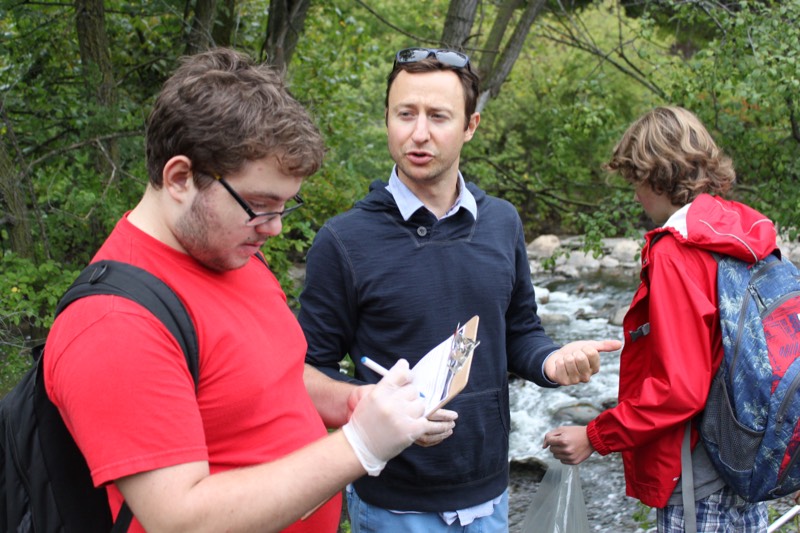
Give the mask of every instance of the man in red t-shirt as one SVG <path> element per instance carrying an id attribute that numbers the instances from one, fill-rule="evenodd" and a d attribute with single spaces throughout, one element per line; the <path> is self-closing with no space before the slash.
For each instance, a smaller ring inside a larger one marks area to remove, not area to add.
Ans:
<path id="1" fill-rule="evenodd" d="M 165 530 L 196 531 L 279 530 L 316 532 L 337 531 L 341 506 L 340 489 L 365 473 L 377 474 L 387 461 L 424 434 L 449 431 L 453 422 L 428 422 L 418 391 L 411 384 L 407 362 L 399 362 L 380 383 L 330 400 L 347 408 L 349 423 L 341 430 L 330 434 L 304 388 L 303 377 L 306 340 L 275 277 L 255 255 L 268 238 L 280 234 L 282 218 L 303 203 L 298 194 L 303 179 L 319 170 L 324 149 L 321 136 L 304 109 L 289 95 L 278 73 L 230 50 L 218 49 L 186 58 L 162 89 L 146 126 L 149 184 L 139 204 L 122 218 L 94 258 L 124 261 L 145 269 L 162 279 L 180 296 L 194 322 L 199 344 L 199 385 L 196 389 L 179 346 L 160 321 L 132 300 L 104 294 L 80 299 L 58 317 L 48 338 L 45 377 L 47 391 L 88 462 L 95 485 L 106 486 L 115 517 L 124 500 L 136 516 L 130 531 Z"/>

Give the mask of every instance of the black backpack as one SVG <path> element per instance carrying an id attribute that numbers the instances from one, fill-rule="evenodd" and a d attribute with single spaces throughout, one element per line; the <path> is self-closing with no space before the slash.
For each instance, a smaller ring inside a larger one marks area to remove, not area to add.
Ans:
<path id="1" fill-rule="evenodd" d="M 44 349 L 44 344 L 32 350 L 36 364 L 0 402 L 0 530 L 19 533 L 102 533 L 127 531 L 133 516 L 124 502 L 117 521 L 113 524 L 105 488 L 95 489 L 85 460 L 63 422 L 56 408 L 47 397 L 42 376 Z M 76 299 L 91 295 L 108 294 L 126 297 L 145 307 L 163 323 L 181 346 L 196 387 L 198 380 L 198 345 L 193 323 L 177 295 L 163 282 L 152 274 L 130 264 L 113 261 L 100 261 L 86 267 L 60 300 L 56 310 L 56 316 Z"/>

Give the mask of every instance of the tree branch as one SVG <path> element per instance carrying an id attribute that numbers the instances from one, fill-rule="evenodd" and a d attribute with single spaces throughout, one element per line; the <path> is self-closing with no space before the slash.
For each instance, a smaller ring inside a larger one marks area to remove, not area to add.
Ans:
<path id="1" fill-rule="evenodd" d="M 506 183 L 512 183 L 516 185 L 516 190 L 523 194 L 532 194 L 538 196 L 538 200 L 548 204 L 550 199 L 567 205 L 557 206 L 559 210 L 564 211 L 568 210 L 566 206 L 575 206 L 596 209 L 599 207 L 597 203 L 572 199 L 570 198 L 561 196 L 552 192 L 540 182 L 543 187 L 538 189 L 530 187 L 528 183 L 514 178 L 517 173 L 513 173 L 508 171 L 490 159 L 482 156 L 463 160 L 466 163 L 473 160 L 485 163 L 493 167 Z"/>
<path id="2" fill-rule="evenodd" d="M 591 36 L 582 39 L 575 25 L 571 20 L 569 24 L 561 20 L 562 29 L 549 24 L 542 27 L 547 31 L 542 36 L 550 41 L 568 46 L 588 53 L 597 57 L 631 78 L 651 92 L 662 98 L 666 97 L 665 93 L 656 83 L 649 79 L 643 71 L 627 58 L 625 48 L 633 44 L 634 40 L 623 41 L 621 28 L 620 32 L 620 45 L 608 51 L 604 51 L 591 42 Z M 617 61 L 612 57 L 615 53 L 623 62 Z"/>
<path id="3" fill-rule="evenodd" d="M 51 151 L 30 162 L 21 173 L 22 178 L 30 174 L 34 167 L 53 157 L 93 144 L 119 138 L 129 137 L 141 135 L 141 131 L 130 131 L 128 132 L 120 132 L 98 136 L 92 138 L 87 140 L 71 144 Z"/>
<path id="4" fill-rule="evenodd" d="M 357 4 L 363 7 L 384 24 L 395 31 L 396 31 L 421 43 L 427 43 L 435 45 L 439 45 L 442 43 L 438 40 L 430 39 L 417 36 L 391 23 L 373 9 L 362 0 L 355 0 Z"/>

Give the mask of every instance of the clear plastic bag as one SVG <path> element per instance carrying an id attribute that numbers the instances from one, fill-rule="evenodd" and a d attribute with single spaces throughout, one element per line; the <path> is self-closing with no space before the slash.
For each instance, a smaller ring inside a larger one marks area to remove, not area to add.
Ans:
<path id="1" fill-rule="evenodd" d="M 565 465 L 556 461 L 548 462 L 548 468 L 533 498 L 524 520 L 522 528 L 522 533 L 590 533 L 589 524 L 580 480 L 579 469 L 578 465 Z"/>

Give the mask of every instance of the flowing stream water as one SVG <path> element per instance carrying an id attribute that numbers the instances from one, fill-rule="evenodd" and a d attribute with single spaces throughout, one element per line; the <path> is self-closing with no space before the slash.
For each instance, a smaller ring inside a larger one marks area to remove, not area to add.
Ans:
<path id="1" fill-rule="evenodd" d="M 553 389 L 545 389 L 520 379 L 513 379 L 510 387 L 511 425 L 510 455 L 512 476 L 510 490 L 509 533 L 540 533 L 536 531 L 523 531 L 523 521 L 544 470 L 544 461 L 553 461 L 549 451 L 542 449 L 543 438 L 546 432 L 560 425 L 584 425 L 603 410 L 616 405 L 619 376 L 619 352 L 601 355 L 601 370 L 587 384 Z M 539 313 L 549 335 L 560 343 L 583 339 L 623 339 L 622 328 L 610 319 L 627 309 L 639 281 L 638 272 L 627 271 L 615 275 L 605 271 L 567 280 L 533 279 L 539 302 Z M 614 533 L 655 533 L 655 511 L 626 496 L 622 462 L 619 454 L 613 453 L 603 457 L 594 452 L 580 467 L 581 484 L 591 531 Z M 797 502 L 790 496 L 769 502 L 772 524 L 783 513 L 791 514 Z M 779 529 L 780 533 L 800 532 L 800 520 L 796 518 Z"/>
<path id="2" fill-rule="evenodd" d="M 560 425 L 584 424 L 604 409 L 616 404 L 619 375 L 619 352 L 601 355 L 601 370 L 586 384 L 555 389 L 545 389 L 523 380 L 513 380 L 511 386 L 511 448 L 512 472 L 518 472 L 515 462 L 534 463 L 551 459 L 549 451 L 541 449 L 544 433 Z M 539 304 L 539 313 L 550 336 L 560 343 L 583 339 L 622 339 L 622 328 L 611 323 L 610 319 L 618 310 L 627 308 L 638 281 L 638 275 L 625 274 L 617 276 L 593 275 L 577 280 L 560 281 L 536 280 L 537 298 L 547 300 Z M 650 528 L 645 522 L 654 520 L 655 512 L 641 506 L 633 499 L 626 497 L 622 465 L 619 453 L 601 457 L 595 453 L 580 466 L 580 476 L 591 530 L 606 532 L 644 532 Z M 536 487 L 525 481 L 511 486 L 512 508 L 510 514 L 510 533 L 521 532 L 521 524 Z M 644 515 L 644 519 L 635 520 L 637 513 Z"/>

